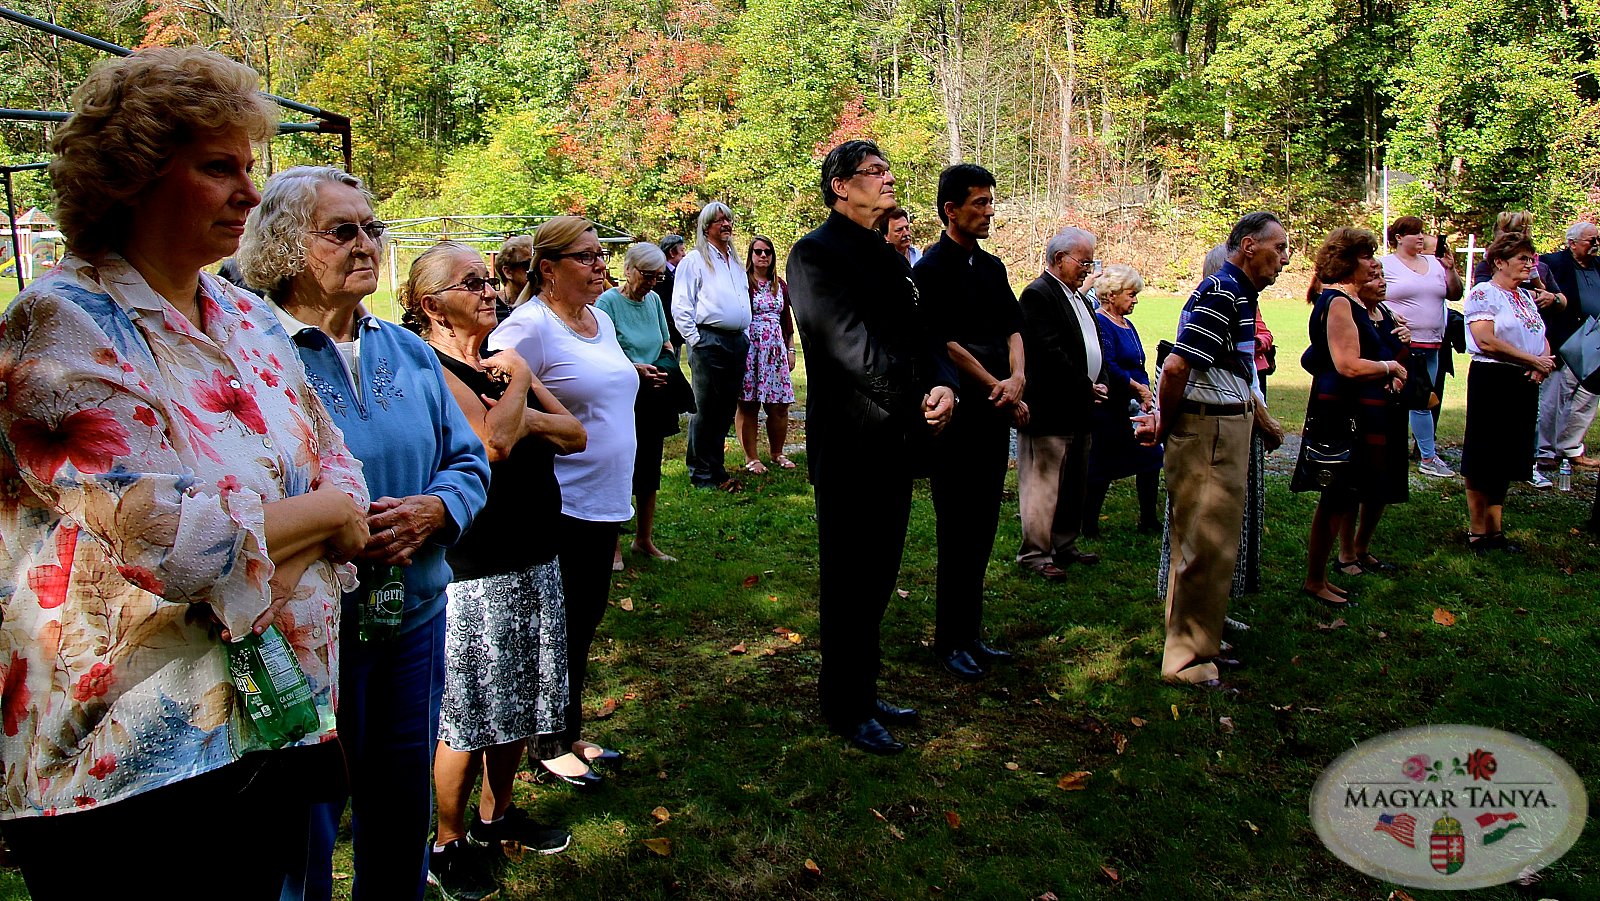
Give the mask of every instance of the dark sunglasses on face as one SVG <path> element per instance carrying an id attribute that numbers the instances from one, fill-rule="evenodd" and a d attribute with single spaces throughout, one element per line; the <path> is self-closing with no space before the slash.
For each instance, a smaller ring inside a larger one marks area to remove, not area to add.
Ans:
<path id="1" fill-rule="evenodd" d="M 756 248 L 751 251 L 753 256 L 771 256 L 775 253 L 773 250 L 765 248 Z"/>
<path id="2" fill-rule="evenodd" d="M 485 286 L 498 290 L 501 284 L 500 280 L 494 277 L 484 278 L 473 276 L 465 279 L 461 282 L 440 290 L 442 291 L 461 289 L 476 294 L 481 294 Z"/>
<path id="3" fill-rule="evenodd" d="M 500 268 L 507 272 L 526 272 L 530 270 L 531 259 L 516 262 L 504 261 L 500 262 Z"/>
<path id="4" fill-rule="evenodd" d="M 380 242 L 383 235 L 389 226 L 380 220 L 373 220 L 365 224 L 359 224 L 352 222 L 342 223 L 329 229 L 319 230 L 313 230 L 309 233 L 331 238 L 338 244 L 347 244 L 355 240 L 360 232 L 364 232 L 375 243 Z"/>

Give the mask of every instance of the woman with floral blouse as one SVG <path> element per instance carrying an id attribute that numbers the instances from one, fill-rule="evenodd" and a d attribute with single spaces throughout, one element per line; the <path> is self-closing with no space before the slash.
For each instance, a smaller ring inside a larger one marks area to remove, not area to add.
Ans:
<path id="1" fill-rule="evenodd" d="M 257 73 L 212 51 L 150 49 L 96 68 L 73 97 L 74 113 L 55 133 L 50 170 L 69 254 L 17 297 L 0 328 L 0 646 L 4 831 L 34 899 L 84 896 L 87 863 L 103 880 L 158 868 L 164 898 L 212 897 L 224 884 L 229 898 L 276 898 L 318 783 L 340 767 L 331 739 L 338 682 L 337 632 L 339 587 L 354 580 L 348 561 L 368 543 L 365 484 L 269 306 L 200 269 L 233 253 L 259 195 L 251 181 L 252 144 L 273 134 L 276 112 L 256 91 Z M 271 626 L 285 635 L 310 683 L 320 727 L 284 750 L 264 751 L 228 675 L 223 641 Z M 167 852 L 141 838 L 177 840 Z"/>

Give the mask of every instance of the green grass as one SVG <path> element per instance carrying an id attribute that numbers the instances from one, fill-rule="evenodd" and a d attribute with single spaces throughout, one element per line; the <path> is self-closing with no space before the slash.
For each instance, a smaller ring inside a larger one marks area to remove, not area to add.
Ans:
<path id="1" fill-rule="evenodd" d="M 1225 700 L 1160 685 L 1161 613 L 1152 589 L 1160 539 L 1136 534 L 1131 482 L 1118 483 L 1107 503 L 1102 566 L 1072 568 L 1059 584 L 1023 578 L 1010 560 L 1019 542 L 1014 477 L 1010 479 L 989 574 L 985 623 L 994 642 L 1018 652 L 1018 663 L 973 686 L 939 673 L 928 651 L 933 619 L 933 512 L 924 486 L 919 487 L 897 597 L 884 624 L 883 696 L 921 708 L 924 724 L 897 732 L 913 746 L 895 759 L 868 758 L 817 725 L 817 583 L 813 505 L 802 470 L 746 478 L 746 491 L 732 495 L 687 489 L 680 435 L 669 443 L 657 541 L 680 563 L 631 565 L 618 579 L 594 654 L 588 706 L 615 700 L 615 713 L 592 722 L 589 738 L 630 751 L 630 760 L 595 797 L 518 782 L 518 803 L 576 834 L 568 852 L 507 863 L 503 897 L 551 899 L 987 899 L 1156 897 L 1240 901 L 1385 899 L 1391 888 L 1349 869 L 1319 847 L 1308 820 L 1309 792 L 1321 769 L 1354 744 L 1389 730 L 1426 723 L 1468 723 L 1507 729 L 1549 746 L 1599 790 L 1593 676 L 1600 665 L 1594 618 L 1596 541 L 1568 530 L 1587 515 L 1592 475 L 1571 496 L 1514 488 L 1505 518 L 1527 556 L 1475 558 L 1462 549 L 1466 506 L 1460 481 L 1415 483 L 1410 503 L 1390 509 L 1373 549 L 1404 566 L 1399 577 L 1350 580 L 1364 605 L 1328 632 L 1329 614 L 1297 597 L 1313 498 L 1289 494 L 1281 477 L 1270 481 L 1263 589 L 1232 611 L 1256 627 L 1240 640 L 1242 698 Z M 1600 843 L 1591 831 L 1531 892 L 1509 887 L 1474 892 L 1475 899 L 1600 898 Z M 1271 402 L 1282 417 L 1298 423 L 1306 389 L 1290 348 L 1303 347 L 1304 306 L 1287 304 L 1266 312 L 1284 350 Z M 1134 314 L 1149 345 L 1170 334 L 1177 301 L 1151 298 Z M 1459 381 L 1443 429 L 1447 444 L 1460 441 Z M 1063 792 L 1056 781 L 1071 771 L 1091 771 L 1085 791 Z M 0 894 L 21 898 L 19 877 L 8 873 Z M 1432 622 L 1436 606 L 1456 614 L 1452 628 Z M 671 840 L 668 857 L 646 848 L 648 838 Z M 900 465 L 863 452 L 863 467 Z M 1418 901 L 1455 895 L 1411 890 Z M 345 843 L 336 869 L 351 872 Z"/>

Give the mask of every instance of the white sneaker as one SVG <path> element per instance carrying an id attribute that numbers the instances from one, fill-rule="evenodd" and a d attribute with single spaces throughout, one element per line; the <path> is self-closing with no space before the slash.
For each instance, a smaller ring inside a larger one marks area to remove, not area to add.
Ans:
<path id="1" fill-rule="evenodd" d="M 1458 474 L 1438 456 L 1422 460 L 1418 465 L 1418 471 L 1424 475 L 1442 478 L 1451 478 Z"/>
<path id="2" fill-rule="evenodd" d="M 1539 489 L 1544 489 L 1552 487 L 1552 481 L 1535 468 L 1527 481 L 1533 487 Z"/>

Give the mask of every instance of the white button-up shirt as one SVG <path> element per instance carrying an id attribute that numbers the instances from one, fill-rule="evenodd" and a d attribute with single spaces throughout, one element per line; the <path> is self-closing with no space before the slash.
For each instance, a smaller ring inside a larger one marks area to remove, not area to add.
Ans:
<path id="1" fill-rule="evenodd" d="M 743 331 L 751 324 L 752 316 L 747 274 L 739 266 L 731 251 L 726 256 L 709 243 L 685 254 L 676 269 L 672 302 L 673 319 L 680 333 L 691 347 L 698 345 L 700 326 Z"/>

